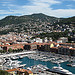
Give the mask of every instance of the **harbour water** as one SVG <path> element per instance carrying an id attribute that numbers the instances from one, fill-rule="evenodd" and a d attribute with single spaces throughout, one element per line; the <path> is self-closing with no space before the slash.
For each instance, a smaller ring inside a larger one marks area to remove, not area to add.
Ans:
<path id="1" fill-rule="evenodd" d="M 23 62 L 20 64 L 25 64 L 27 65 L 23 68 L 30 67 L 31 66 L 40 64 L 45 65 L 49 68 L 52 69 L 52 67 L 57 66 L 59 65 L 52 63 L 49 61 L 43 61 L 31 59 L 27 58 L 29 57 L 25 57 L 21 59 L 18 59 L 18 60 Z M 70 62 L 63 62 L 65 63 L 61 63 L 61 65 L 63 68 L 68 70 L 74 74 L 75 74 L 75 67 L 71 67 L 66 65 Z"/>

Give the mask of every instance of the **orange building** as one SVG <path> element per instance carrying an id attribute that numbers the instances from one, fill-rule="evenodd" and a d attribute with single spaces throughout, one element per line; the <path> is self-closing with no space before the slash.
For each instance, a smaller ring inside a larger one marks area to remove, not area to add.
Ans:
<path id="1" fill-rule="evenodd" d="M 26 45 L 25 43 L 24 49 L 27 50 L 33 50 L 37 49 L 37 43 L 27 43 Z"/>
<path id="2" fill-rule="evenodd" d="M 12 69 L 6 70 L 9 74 L 10 72 L 10 75 L 33 75 L 33 72 L 29 70 L 18 68 L 17 69 L 16 68 Z"/>
<path id="3" fill-rule="evenodd" d="M 21 44 L 14 44 L 12 45 L 0 45 L 1 48 L 3 48 L 3 50 L 7 50 L 7 52 L 9 48 L 10 50 L 10 48 L 14 50 L 17 49 L 24 49 L 24 46 Z"/>
<path id="4" fill-rule="evenodd" d="M 59 54 L 70 55 L 75 56 L 75 48 L 72 48 L 68 46 L 59 46 L 58 51 Z"/>

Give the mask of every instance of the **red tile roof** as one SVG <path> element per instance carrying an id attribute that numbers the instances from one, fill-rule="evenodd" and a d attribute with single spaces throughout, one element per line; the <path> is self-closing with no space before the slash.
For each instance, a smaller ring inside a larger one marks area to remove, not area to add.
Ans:
<path id="1" fill-rule="evenodd" d="M 19 69 L 14 68 L 14 69 L 5 70 L 8 72 L 12 72 L 14 71 L 25 72 L 26 71 L 30 74 L 34 73 L 33 72 L 29 70 L 18 68 Z"/>
<path id="2" fill-rule="evenodd" d="M 8 72 L 17 71 L 17 69 L 15 68 L 13 69 L 5 70 Z"/>
<path id="3" fill-rule="evenodd" d="M 71 45 L 75 45 L 75 43 L 58 43 L 60 44 Z"/>
<path id="4" fill-rule="evenodd" d="M 32 74 L 32 71 L 24 69 L 22 69 L 18 68 L 17 71 L 24 72 L 26 71 L 30 74 Z"/>
<path id="5" fill-rule="evenodd" d="M 68 48 L 71 50 L 75 50 L 75 48 Z"/>

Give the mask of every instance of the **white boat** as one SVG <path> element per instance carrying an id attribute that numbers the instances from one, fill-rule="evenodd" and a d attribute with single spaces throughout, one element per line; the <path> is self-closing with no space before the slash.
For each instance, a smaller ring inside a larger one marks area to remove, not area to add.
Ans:
<path id="1" fill-rule="evenodd" d="M 75 67 L 75 63 L 72 63 L 71 66 L 74 67 Z"/>
<path id="2" fill-rule="evenodd" d="M 11 68 L 15 68 L 23 66 L 24 65 L 21 65 L 19 64 L 23 62 L 21 61 L 17 61 L 19 60 L 13 61 L 11 59 L 9 60 L 5 63 L 5 66 L 11 69 Z"/>
<path id="3" fill-rule="evenodd" d="M 12 56 L 11 59 L 16 60 L 14 59 L 18 59 L 20 58 L 16 56 Z"/>
<path id="4" fill-rule="evenodd" d="M 19 57 L 20 59 L 25 57 L 29 55 L 20 55 Z"/>
<path id="5" fill-rule="evenodd" d="M 68 66 L 75 67 L 75 60 L 73 60 L 73 63 L 69 64 L 67 64 Z"/>
<path id="6" fill-rule="evenodd" d="M 71 63 L 73 64 L 67 64 L 67 66 L 75 67 L 75 63 Z"/>
<path id="7" fill-rule="evenodd" d="M 31 70 L 33 70 L 29 67 L 26 69 Z"/>
<path id="8" fill-rule="evenodd" d="M 56 67 L 56 66 L 52 68 L 52 71 L 63 74 L 72 75 L 74 75 L 72 73 L 67 70 L 62 68 L 61 66 L 60 68 L 60 63 L 58 67 Z"/>
<path id="9" fill-rule="evenodd" d="M 58 61 L 50 61 L 53 63 L 61 63 Z"/>
<path id="10" fill-rule="evenodd" d="M 17 61 L 10 61 L 13 63 L 18 63 L 18 64 L 23 62 L 21 61 L 15 60 Z"/>
<path id="11" fill-rule="evenodd" d="M 20 59 L 24 57 L 25 56 L 19 56 Z"/>

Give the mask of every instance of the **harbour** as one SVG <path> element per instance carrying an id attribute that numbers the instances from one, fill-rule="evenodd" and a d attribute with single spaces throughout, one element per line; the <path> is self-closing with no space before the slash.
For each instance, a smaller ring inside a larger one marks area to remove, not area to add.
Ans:
<path id="1" fill-rule="evenodd" d="M 26 67 L 31 67 L 31 66 L 40 64 L 45 65 L 50 69 L 52 69 L 53 66 L 59 66 L 56 64 L 54 64 L 48 61 L 44 62 L 46 61 L 35 60 L 33 59 L 29 59 L 28 57 L 23 57 L 25 58 L 21 59 L 18 60 L 23 62 L 20 64 L 27 64 Z M 75 73 L 75 67 L 70 67 L 66 65 L 70 62 L 63 62 L 65 63 L 61 63 L 61 66 L 66 69 L 73 73 L 74 75 Z"/>
<path id="2" fill-rule="evenodd" d="M 69 66 L 66 64 L 70 64 L 74 59 L 75 61 L 75 57 L 71 57 L 64 55 L 56 54 L 47 52 L 33 51 L 30 52 L 29 50 L 28 52 L 24 53 L 26 52 L 22 53 L 18 53 L 20 54 L 14 53 L 14 55 L 12 54 L 8 55 L 10 56 L 7 55 L 6 57 L 2 57 L 2 58 L 4 61 L 3 65 L 3 69 L 8 70 L 6 69 L 20 68 L 20 67 L 24 69 L 29 69 L 30 70 L 33 71 L 33 73 L 34 73 L 33 69 L 31 70 L 31 66 L 32 67 L 34 67 L 39 68 L 35 66 L 41 65 L 39 66 L 44 66 L 40 68 L 42 69 L 40 70 L 44 70 L 49 69 L 49 71 L 54 73 L 54 72 L 58 73 L 60 72 L 54 71 L 53 67 L 57 67 L 60 71 L 59 67 L 60 68 L 58 65 L 59 62 L 60 65 L 62 70 L 63 69 L 63 71 L 64 71 L 75 74 L 75 67 Z M 64 74 L 63 73 L 62 71 L 60 73 Z"/>
<path id="3" fill-rule="evenodd" d="M 28 64 L 24 67 L 26 68 L 29 67 L 40 64 L 47 66 L 50 70 L 51 69 L 55 66 L 58 66 L 57 62 L 58 63 L 60 63 L 61 67 L 73 73 L 74 75 L 75 73 L 75 67 L 67 66 L 67 64 L 71 63 L 74 59 L 75 61 L 75 57 L 70 57 L 69 59 L 69 56 L 56 54 L 46 52 L 44 53 L 45 52 L 40 52 L 40 56 L 38 52 L 35 53 L 37 54 L 30 54 L 27 56 L 21 59 L 18 59 L 18 60 L 23 62 L 20 64 Z M 54 64 L 53 61 L 54 61 L 57 60 Z M 52 54 L 52 55 L 51 56 L 51 54 Z"/>

